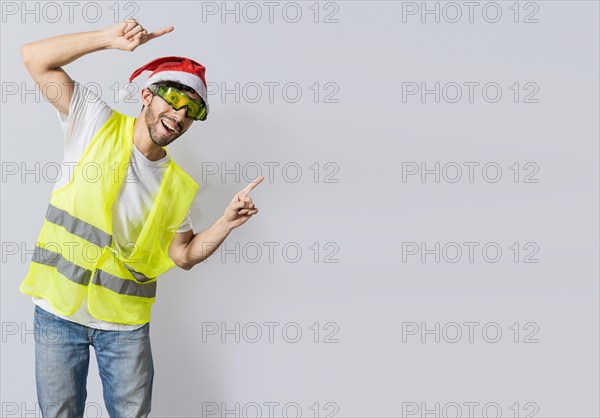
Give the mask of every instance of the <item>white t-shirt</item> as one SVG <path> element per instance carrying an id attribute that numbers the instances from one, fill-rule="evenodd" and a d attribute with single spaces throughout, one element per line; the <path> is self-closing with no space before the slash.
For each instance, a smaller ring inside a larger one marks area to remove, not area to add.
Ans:
<path id="1" fill-rule="evenodd" d="M 126 177 L 124 179 L 117 199 L 112 208 L 113 220 L 113 237 L 120 251 L 126 252 L 133 247 L 126 244 L 135 242 L 140 233 L 160 186 L 161 181 L 169 161 L 168 155 L 157 161 L 148 160 L 134 143 Z M 69 115 L 65 115 L 57 110 L 64 134 L 64 158 L 60 175 L 54 186 L 54 191 L 71 182 L 74 169 L 87 147 L 97 132 L 112 115 L 113 111 L 106 103 L 91 90 L 75 81 L 69 109 Z M 34 296 L 32 301 L 43 309 L 67 320 L 98 329 L 109 330 L 127 330 L 141 327 L 143 325 L 124 325 L 98 320 L 87 311 L 86 295 L 78 310 L 70 316 L 65 316 L 55 312 L 48 300 Z M 182 233 L 193 229 L 189 212 L 177 232 Z"/>

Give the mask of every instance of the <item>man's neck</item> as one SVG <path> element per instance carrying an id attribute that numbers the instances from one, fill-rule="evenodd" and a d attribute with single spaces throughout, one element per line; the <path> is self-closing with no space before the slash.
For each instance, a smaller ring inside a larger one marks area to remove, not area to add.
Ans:
<path id="1" fill-rule="evenodd" d="M 134 125 L 134 130 L 133 141 L 135 146 L 145 157 L 151 161 L 156 161 L 166 157 L 166 151 L 161 147 L 154 143 L 149 136 L 148 129 L 143 119 L 141 118 L 137 118 Z"/>

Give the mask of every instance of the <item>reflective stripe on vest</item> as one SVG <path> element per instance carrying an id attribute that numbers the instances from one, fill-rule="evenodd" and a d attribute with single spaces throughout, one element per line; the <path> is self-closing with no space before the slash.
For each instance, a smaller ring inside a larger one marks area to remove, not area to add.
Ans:
<path id="1" fill-rule="evenodd" d="M 46 219 L 50 222 L 63 227 L 69 232 L 101 248 L 108 246 L 112 243 L 112 236 L 84 221 L 71 215 L 67 212 L 50 204 L 47 211 Z M 80 267 L 64 258 L 61 254 L 36 246 L 32 261 L 56 267 L 63 276 L 76 283 L 87 285 L 91 276 L 92 271 Z M 156 293 L 156 285 L 152 291 L 146 290 L 136 290 L 139 285 L 131 280 L 124 280 L 99 270 L 102 278 L 94 279 L 93 283 L 106 287 L 118 293 L 123 294 L 147 297 L 153 297 Z M 127 269 L 140 282 L 147 282 L 153 279 L 137 271 L 125 263 L 123 263 Z M 124 284 L 119 282 L 129 282 Z"/>
<path id="2" fill-rule="evenodd" d="M 151 280 L 155 279 L 154 278 L 150 278 L 139 272 L 138 272 L 128 265 L 124 263 L 125 266 L 136 279 L 141 282 L 145 282 Z"/>
<path id="3" fill-rule="evenodd" d="M 32 258 L 32 262 L 54 267 L 65 277 L 75 283 L 87 286 L 90 282 L 92 275 L 92 271 L 80 267 L 64 258 L 62 255 L 56 252 L 36 246 Z M 147 297 L 154 297 L 156 294 L 156 282 L 141 285 L 132 280 L 122 279 L 101 270 L 97 269 L 93 279 L 92 283 L 103 286 L 120 294 Z M 139 282 L 146 282 L 152 280 L 127 265 L 125 266 Z"/>
<path id="4" fill-rule="evenodd" d="M 156 293 L 156 282 L 145 284 L 139 284 L 131 280 L 122 279 L 97 268 L 93 278 L 92 283 L 102 286 L 120 294 L 133 296 L 137 296 L 149 298 L 155 297 Z"/>
<path id="5" fill-rule="evenodd" d="M 32 261 L 49 266 L 55 267 L 63 276 L 76 283 L 83 285 L 87 285 L 90 280 L 92 272 L 66 260 L 62 255 L 53 251 L 39 247 L 36 245 L 32 259 Z"/>
<path id="6" fill-rule="evenodd" d="M 84 239 L 87 241 L 100 247 L 110 246 L 112 242 L 112 236 L 88 223 L 71 215 L 66 211 L 58 208 L 51 204 L 49 204 L 46 216 L 46 219 L 50 222 L 64 227 L 67 231 Z"/>

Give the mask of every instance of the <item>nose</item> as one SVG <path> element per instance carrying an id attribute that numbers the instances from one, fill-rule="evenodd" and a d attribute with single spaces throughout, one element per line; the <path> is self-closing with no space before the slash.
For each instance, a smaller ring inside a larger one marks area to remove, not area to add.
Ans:
<path id="1" fill-rule="evenodd" d="M 186 117 L 187 107 L 185 106 L 177 110 L 173 109 L 172 108 L 173 112 L 177 115 L 177 118 L 178 122 L 182 122 L 184 121 Z"/>

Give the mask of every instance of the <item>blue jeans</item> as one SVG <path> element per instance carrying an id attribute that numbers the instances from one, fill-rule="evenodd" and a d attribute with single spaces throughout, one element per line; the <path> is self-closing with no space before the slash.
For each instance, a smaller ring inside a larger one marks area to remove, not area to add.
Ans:
<path id="1" fill-rule="evenodd" d="M 110 417 L 147 417 L 151 407 L 151 400 L 154 372 L 149 334 L 149 323 L 135 330 L 129 330 L 124 326 L 119 330 L 100 330 L 84 326 L 58 317 L 36 305 L 34 313 L 35 357 L 35 366 L 38 403 L 44 417 L 83 417 L 87 394 L 86 385 L 89 362 L 89 345 L 94 347 L 103 389 L 104 402 Z"/>

